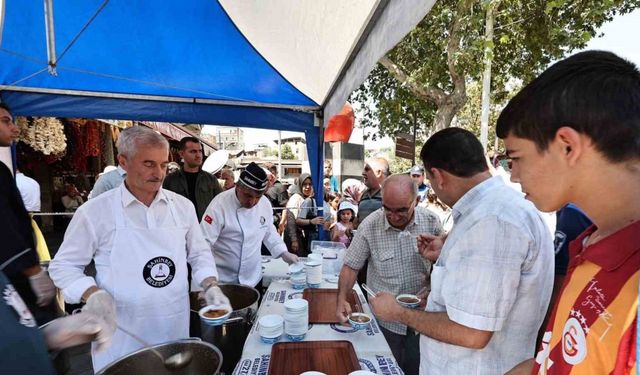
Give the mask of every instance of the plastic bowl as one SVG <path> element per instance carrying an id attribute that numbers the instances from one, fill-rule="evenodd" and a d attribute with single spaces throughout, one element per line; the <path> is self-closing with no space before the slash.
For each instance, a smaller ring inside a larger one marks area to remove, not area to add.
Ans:
<path id="1" fill-rule="evenodd" d="M 212 326 L 216 326 L 221 325 L 228 319 L 232 312 L 233 311 L 227 311 L 224 315 L 214 318 L 208 317 L 203 314 L 211 310 L 221 310 L 211 305 L 209 305 L 200 309 L 198 313 L 200 317 L 201 321 L 208 325 Z"/>
<path id="2" fill-rule="evenodd" d="M 298 262 L 290 265 L 289 264 L 288 270 L 290 274 L 294 274 L 301 273 L 304 271 L 304 265 L 302 262 Z"/>
<path id="3" fill-rule="evenodd" d="M 356 312 L 349 315 L 348 320 L 353 329 L 360 330 L 365 329 L 370 323 L 371 322 L 371 318 L 368 314 Z"/>
<path id="4" fill-rule="evenodd" d="M 266 344 L 271 344 L 275 343 L 279 341 L 282 335 L 278 335 L 280 336 L 272 337 L 268 337 L 260 336 L 261 341 Z"/>
<path id="5" fill-rule="evenodd" d="M 401 294 L 396 297 L 396 301 L 401 305 L 408 308 L 414 308 L 420 305 L 420 299 L 415 295 L 411 294 Z"/>

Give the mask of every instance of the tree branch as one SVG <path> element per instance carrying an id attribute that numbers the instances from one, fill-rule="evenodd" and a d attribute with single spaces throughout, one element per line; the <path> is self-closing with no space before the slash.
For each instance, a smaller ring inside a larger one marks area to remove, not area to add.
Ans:
<path id="1" fill-rule="evenodd" d="M 460 48 L 460 45 L 463 34 L 461 31 L 462 22 L 466 17 L 472 7 L 473 0 L 464 0 L 459 2 L 456 10 L 456 14 L 449 34 L 450 35 L 446 50 L 447 54 L 447 62 L 449 71 L 454 89 L 452 93 L 453 100 L 462 104 L 466 101 L 466 87 L 464 74 L 457 70 L 456 55 Z"/>
<path id="2" fill-rule="evenodd" d="M 390 74 L 403 85 L 404 85 L 414 94 L 423 98 L 434 102 L 438 105 L 446 100 L 446 93 L 441 89 L 434 87 L 425 87 L 414 82 L 409 75 L 407 75 L 401 67 L 386 56 L 383 56 L 379 61 L 380 64 L 385 67 Z"/>

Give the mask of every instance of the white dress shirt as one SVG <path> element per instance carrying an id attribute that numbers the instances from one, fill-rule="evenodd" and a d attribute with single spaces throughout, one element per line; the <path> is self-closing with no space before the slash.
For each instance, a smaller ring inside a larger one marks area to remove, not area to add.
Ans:
<path id="1" fill-rule="evenodd" d="M 16 175 L 16 183 L 21 195 L 26 209 L 30 212 L 39 212 L 41 209 L 40 184 L 37 181 L 27 176 L 22 173 L 18 172 Z"/>
<path id="2" fill-rule="evenodd" d="M 95 198 L 105 192 L 120 186 L 126 177 L 126 171 L 120 166 L 118 166 L 117 169 L 103 174 L 99 176 L 95 183 L 93 188 L 89 194 L 87 198 L 91 199 Z"/>
<path id="3" fill-rule="evenodd" d="M 433 268 L 431 276 L 432 289 L 427 302 L 426 311 L 445 312 L 452 321 L 471 328 L 494 332 L 486 348 L 478 350 L 447 344 L 423 335 L 420 342 L 421 362 L 421 374 L 503 374 L 519 363 L 532 357 L 538 330 L 546 313 L 552 289 L 554 270 L 554 254 L 553 245 L 544 222 L 531 202 L 525 200 L 521 194 L 504 184 L 500 177 L 493 177 L 470 189 L 453 207 L 454 225 Z"/>
<path id="4" fill-rule="evenodd" d="M 202 229 L 215 257 L 221 282 L 230 283 L 238 283 L 255 287 L 262 277 L 261 264 L 261 243 L 265 245 L 272 255 L 277 258 L 287 251 L 287 248 L 272 222 L 272 207 L 268 199 L 262 196 L 256 206 L 249 209 L 241 207 L 240 203 L 236 196 L 236 188 L 232 188 L 216 196 L 207 208 L 201 222 Z"/>
<path id="5" fill-rule="evenodd" d="M 192 266 L 192 278 L 199 284 L 207 277 L 218 276 L 215 263 L 208 246 L 202 235 L 192 203 L 186 198 L 161 188 L 149 208 L 134 197 L 123 183 L 118 188 L 112 189 L 80 206 L 74 215 L 65 234 L 63 243 L 49 266 L 49 273 L 56 286 L 62 290 L 66 301 L 70 303 L 79 303 L 82 295 L 87 288 L 96 285 L 94 278 L 84 275 L 84 268 L 93 258 L 97 263 L 106 264 L 110 262 L 110 251 L 112 247 L 116 224 L 113 210 L 114 200 L 120 201 L 123 206 L 127 225 L 142 228 L 152 228 L 175 227 L 174 219 L 169 211 L 168 200 L 172 200 L 177 216 L 178 226 L 187 229 L 186 238 L 187 261 Z"/>

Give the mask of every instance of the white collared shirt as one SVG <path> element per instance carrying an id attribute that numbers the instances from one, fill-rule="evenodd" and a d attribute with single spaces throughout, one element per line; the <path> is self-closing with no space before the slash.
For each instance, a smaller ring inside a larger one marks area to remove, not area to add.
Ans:
<path id="1" fill-rule="evenodd" d="M 62 290 L 68 303 L 78 303 L 84 290 L 97 284 L 94 279 L 84 274 L 84 268 L 94 258 L 104 264 L 108 264 L 116 227 L 116 219 L 113 210 L 114 200 L 120 201 L 123 206 L 126 225 L 139 228 L 159 228 L 176 226 L 168 205 L 169 200 L 173 202 L 178 227 L 188 228 L 186 236 L 187 261 L 192 266 L 192 276 L 198 285 L 206 278 L 212 276 L 217 277 L 216 265 L 199 226 L 193 205 L 188 199 L 167 190 L 160 189 L 149 208 L 130 194 L 124 183 L 118 187 L 106 192 L 80 206 L 74 215 L 65 234 L 63 242 L 58 252 L 50 264 L 49 273 L 56 286 Z"/>
<path id="2" fill-rule="evenodd" d="M 256 206 L 249 209 L 242 208 L 236 196 L 236 187 L 217 195 L 208 206 L 201 222 L 201 227 L 215 257 L 221 282 L 230 283 L 238 283 L 254 287 L 259 282 L 262 276 L 261 267 L 261 243 L 265 245 L 275 259 L 288 250 L 272 222 L 272 207 L 268 199 L 262 196 Z"/>
<path id="3" fill-rule="evenodd" d="M 444 343 L 423 335 L 420 342 L 421 362 L 421 374 L 502 374 L 533 355 L 538 330 L 546 313 L 553 285 L 554 263 L 554 250 L 546 225 L 531 202 L 525 200 L 521 194 L 504 184 L 500 177 L 492 177 L 469 190 L 453 207 L 454 224 L 432 272 L 432 289 L 427 302 L 426 312 L 447 312 L 448 318 L 459 324 L 476 329 L 494 332 L 486 348 L 476 350 Z"/>
<path id="4" fill-rule="evenodd" d="M 18 172 L 16 175 L 16 183 L 22 197 L 26 210 L 30 212 L 39 212 L 41 209 L 40 185 L 37 181 L 27 176 L 22 173 Z"/>

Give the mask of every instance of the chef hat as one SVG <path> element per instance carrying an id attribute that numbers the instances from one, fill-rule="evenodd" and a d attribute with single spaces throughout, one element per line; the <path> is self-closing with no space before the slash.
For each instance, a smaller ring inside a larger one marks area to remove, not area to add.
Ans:
<path id="1" fill-rule="evenodd" d="M 264 170 L 254 162 L 251 162 L 240 175 L 239 180 L 243 185 L 253 190 L 261 192 L 265 190 L 267 186 L 267 175 Z"/>

